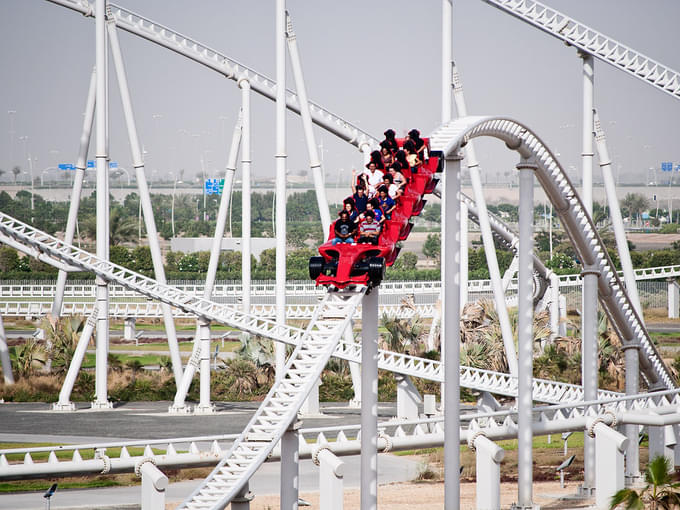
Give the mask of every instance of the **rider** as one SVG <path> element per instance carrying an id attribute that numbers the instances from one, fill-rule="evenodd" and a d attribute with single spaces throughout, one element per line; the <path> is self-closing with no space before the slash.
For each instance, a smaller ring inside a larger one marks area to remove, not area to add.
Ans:
<path id="1" fill-rule="evenodd" d="M 336 245 L 340 243 L 354 243 L 354 239 L 353 235 L 355 234 L 357 227 L 355 223 L 351 220 L 348 212 L 343 209 L 340 213 L 340 218 L 334 223 L 334 232 L 336 237 L 332 240 L 332 244 Z"/>
<path id="2" fill-rule="evenodd" d="M 367 210 L 365 214 L 365 219 L 359 225 L 359 236 L 358 243 L 365 243 L 378 244 L 378 239 L 380 232 L 380 225 L 375 219 L 375 215 L 373 211 Z"/>

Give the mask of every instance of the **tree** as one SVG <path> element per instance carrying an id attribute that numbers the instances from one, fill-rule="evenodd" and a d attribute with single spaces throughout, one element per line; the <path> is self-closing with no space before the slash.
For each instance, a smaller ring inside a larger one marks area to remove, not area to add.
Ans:
<path id="1" fill-rule="evenodd" d="M 423 246 L 423 252 L 426 257 L 434 259 L 439 260 L 440 255 L 441 251 L 441 239 L 439 234 L 428 234 L 425 242 Z"/>
<path id="2" fill-rule="evenodd" d="M 668 510 L 680 507 L 680 494 L 678 490 L 680 483 L 673 483 L 671 472 L 673 467 L 668 459 L 664 456 L 658 456 L 651 460 L 645 471 L 645 480 L 647 484 L 643 489 L 637 490 L 628 488 L 619 490 L 611 499 L 610 509 L 621 508 L 628 510 L 642 510 L 646 508 L 653 510 L 663 509 Z"/>
<path id="3" fill-rule="evenodd" d="M 628 215 L 632 222 L 637 216 L 638 224 L 641 220 L 642 212 L 646 211 L 649 206 L 649 199 L 638 193 L 628 193 L 621 202 L 621 207 Z"/>
<path id="4" fill-rule="evenodd" d="M 7 246 L 2 246 L 0 249 L 0 270 L 4 273 L 12 271 L 18 269 L 19 263 L 19 258 L 16 250 Z"/>
<path id="5" fill-rule="evenodd" d="M 12 172 L 14 177 L 14 184 L 16 184 L 17 178 L 20 173 L 21 173 L 21 169 L 19 166 L 15 166 L 12 168 Z"/>
<path id="6" fill-rule="evenodd" d="M 132 240 L 137 234 L 137 223 L 134 219 L 123 216 L 123 211 L 119 206 L 112 209 L 110 213 L 109 237 L 111 246 L 115 246 L 122 243 Z"/>

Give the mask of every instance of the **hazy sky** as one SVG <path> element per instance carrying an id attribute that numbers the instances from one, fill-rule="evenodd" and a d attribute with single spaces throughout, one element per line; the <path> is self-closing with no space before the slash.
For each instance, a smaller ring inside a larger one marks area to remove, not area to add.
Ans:
<path id="1" fill-rule="evenodd" d="M 310 98 L 379 137 L 388 126 L 402 133 L 414 126 L 427 133 L 438 125 L 440 114 L 440 1 L 391 0 L 287 0 L 295 27 Z M 36 159 L 35 175 L 58 163 L 75 161 L 90 71 L 94 62 L 94 20 L 42 0 L 3 0 L 0 4 L 0 61 L 3 73 L 0 88 L 0 168 L 8 171 L 15 163 L 27 168 L 25 149 Z M 529 125 L 557 153 L 566 168 L 579 166 L 581 111 L 581 62 L 574 49 L 479 0 L 454 0 L 454 56 L 462 75 L 469 113 L 509 115 Z M 143 39 L 120 32 L 140 137 L 146 151 L 147 173 L 169 177 L 183 167 L 187 176 L 200 171 L 202 157 L 211 177 L 222 174 L 231 134 L 241 100 L 235 82 Z M 596 102 L 610 142 L 610 151 L 625 180 L 645 181 L 649 167 L 659 168 L 662 160 L 680 163 L 680 101 L 604 63 L 596 62 Z M 274 78 L 274 0 L 204 0 L 197 2 L 170 0 L 119 0 L 120 4 L 210 46 L 268 76 Z M 679 2 L 672 0 L 549 0 L 551 6 L 674 69 L 680 70 Z M 274 102 L 253 94 L 253 171 L 258 178 L 274 175 Z M 340 168 L 347 182 L 350 168 L 360 165 L 358 151 L 317 127 L 317 140 L 323 144 L 323 160 L 332 184 Z M 123 166 L 132 168 L 115 79 L 111 75 L 111 156 Z M 476 150 L 490 181 L 510 170 L 517 160 L 496 141 L 483 141 Z M 289 169 L 296 171 L 308 167 L 298 115 L 288 114 Z"/>

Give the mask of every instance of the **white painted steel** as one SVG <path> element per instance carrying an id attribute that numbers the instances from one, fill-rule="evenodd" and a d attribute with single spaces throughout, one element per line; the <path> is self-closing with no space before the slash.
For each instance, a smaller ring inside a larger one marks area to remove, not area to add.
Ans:
<path id="1" fill-rule="evenodd" d="M 237 81 L 242 78 L 248 78 L 253 91 L 270 99 L 276 99 L 276 82 L 212 48 L 156 22 L 115 4 L 109 4 L 112 9 L 117 27 L 184 56 L 217 72 L 230 79 Z M 360 147 L 364 144 L 377 147 L 379 141 L 347 121 L 335 115 L 316 103 L 309 103 L 314 123 L 353 145 Z M 52 3 L 68 8 L 89 17 L 94 15 L 92 7 L 87 0 L 46 0 Z M 285 99 L 286 107 L 296 113 L 300 113 L 300 103 L 298 95 L 289 90 L 285 90 Z"/>
<path id="2" fill-rule="evenodd" d="M 120 450 L 119 457 L 110 457 L 111 473 L 132 472 L 137 464 L 154 449 L 164 452 L 153 457 L 159 467 L 168 468 L 214 465 L 225 453 L 225 447 L 239 437 L 238 434 L 69 445 L 48 446 L 13 449 L 0 449 L 0 481 L 70 474 L 99 474 L 103 468 L 101 461 L 83 460 L 80 452 L 88 450 Z M 604 406 L 615 414 L 619 423 L 641 424 L 663 426 L 670 424 L 680 416 L 675 411 L 680 402 L 677 390 L 587 402 L 534 407 L 534 430 L 557 432 L 584 429 L 588 417 L 595 417 L 594 413 L 584 414 L 584 407 L 596 403 Z M 442 423 L 443 417 L 439 417 L 412 421 L 396 420 L 383 421 L 378 424 L 384 435 L 378 439 L 378 446 L 382 451 L 387 445 L 387 436 L 392 450 L 442 446 L 444 437 Z M 301 443 L 300 458 L 310 458 L 323 442 L 337 455 L 350 455 L 360 453 L 360 441 L 354 440 L 360 429 L 359 423 L 350 425 L 300 429 Z M 461 431 L 461 444 L 475 433 L 481 430 L 490 437 L 501 439 L 516 437 L 516 411 L 509 410 L 501 412 L 461 414 L 465 428 Z M 72 458 L 68 460 L 56 459 L 56 452 L 71 452 Z M 7 460 L 9 454 L 24 458 L 23 462 L 10 464 Z M 278 460 L 278 449 L 274 448 L 268 460 Z M 612 414 L 602 415 L 606 423 L 611 423 Z M 335 441 L 326 444 L 326 437 L 335 437 Z M 437 433 L 438 437 L 427 434 L 427 430 Z M 141 453 L 135 455 L 133 447 Z"/>
<path id="3" fill-rule="evenodd" d="M 292 71 L 301 108 L 300 113 L 310 164 L 321 222 L 323 235 L 329 232 L 331 220 L 324 182 L 323 168 L 319 158 L 318 149 L 313 128 L 313 121 L 305 84 L 303 71 L 297 43 L 297 38 L 294 32 L 290 15 L 287 15 L 286 33 Z"/>
<path id="4" fill-rule="evenodd" d="M 242 132 L 242 156 L 241 160 L 242 180 L 242 244 L 241 248 L 242 260 L 242 283 L 243 287 L 242 300 L 243 311 L 250 314 L 251 298 L 251 257 L 252 249 L 251 234 L 252 216 L 251 197 L 251 165 L 252 161 L 251 142 L 251 92 L 250 83 L 246 80 L 240 80 L 243 119 Z"/>
<path id="5" fill-rule="evenodd" d="M 594 111 L 594 130 L 597 150 L 606 194 L 610 217 L 615 236 L 617 251 L 621 264 L 626 289 L 640 318 L 644 323 L 644 317 L 636 283 L 636 278 L 625 233 L 622 215 L 616 193 L 616 186 L 611 168 L 611 162 L 604 132 L 602 128 L 598 114 Z"/>
<path id="6" fill-rule="evenodd" d="M 96 252 L 98 257 L 103 260 L 109 260 L 109 226 L 108 219 L 109 197 L 108 190 L 107 119 L 106 85 L 107 81 L 106 64 L 107 60 L 106 45 L 106 39 L 105 0 L 96 0 L 95 42 L 96 62 L 96 145 L 95 149 L 96 173 Z M 109 407 L 107 392 L 107 361 L 109 336 L 108 305 L 109 301 L 107 280 L 98 275 L 97 280 L 97 319 L 96 336 L 95 401 L 92 407 L 101 408 Z"/>
<path id="7" fill-rule="evenodd" d="M 85 109 L 78 153 L 76 161 L 76 169 L 73 183 L 73 187 L 65 231 L 64 234 L 65 243 L 72 244 L 77 224 L 77 218 L 86 166 L 94 118 L 96 86 L 96 68 L 92 71 Z M 53 316 L 60 316 L 63 300 L 67 277 L 67 271 L 60 271 L 57 278 L 57 282 L 54 291 L 54 299 L 51 312 Z"/>
<path id="8" fill-rule="evenodd" d="M 474 143 L 471 141 L 465 145 L 464 150 L 478 214 L 477 215 L 479 225 L 492 286 L 495 304 L 502 336 L 505 353 L 510 373 L 514 375 L 518 374 L 517 355 L 504 292 L 488 213 L 485 200 L 479 165 L 474 147 Z M 453 77 L 453 95 L 459 117 L 467 117 L 467 111 L 461 79 L 457 68 L 454 63 L 452 67 Z M 464 245 L 465 257 L 461 256 L 461 265 L 463 258 L 467 259 L 467 244 Z M 467 230 L 467 217 L 465 217 L 464 226 Z M 467 275 L 467 266 L 465 270 Z"/>
<path id="9" fill-rule="evenodd" d="M 680 100 L 680 74 L 672 69 L 634 50 L 556 10 L 534 0 L 482 0 L 532 25 L 594 57 L 625 72 L 638 79 Z"/>
<path id="10" fill-rule="evenodd" d="M 317 309 L 316 315 L 288 360 L 280 378 L 276 382 L 260 407 L 224 458 L 207 478 L 179 507 L 189 509 L 224 508 L 254 473 L 289 427 L 336 346 L 349 322 L 349 314 L 359 303 L 365 291 L 365 287 L 349 291 L 329 292 Z"/>
<path id="11" fill-rule="evenodd" d="M 460 246 L 461 212 L 458 199 L 461 185 L 461 157 L 456 150 L 447 154 L 444 162 L 443 183 L 444 191 L 442 199 L 442 285 L 443 289 L 442 298 L 442 355 L 445 373 L 442 400 L 445 420 L 444 429 L 448 440 L 444 445 L 444 469 L 445 509 L 450 510 L 458 509 L 460 504 L 460 451 L 459 447 L 460 437 L 460 327 Z"/>
<path id="12" fill-rule="evenodd" d="M 69 400 L 75 383 L 80 371 L 84 357 L 96 324 L 96 315 L 93 309 L 93 313 L 88 317 L 82 330 L 81 334 L 59 394 L 58 402 L 53 405 L 53 409 L 58 410 L 67 410 L 71 411 L 75 410 L 75 405 Z"/>
<path id="13" fill-rule="evenodd" d="M 600 509 L 609 509 L 612 497 L 620 490 L 624 488 L 624 453 L 627 448 L 629 439 L 612 428 L 601 422 L 595 423 L 591 420 L 587 429 L 595 435 L 596 447 L 596 507 Z"/>
<path id="14" fill-rule="evenodd" d="M 2 318 L 2 314 L 0 314 L 0 365 L 2 369 L 4 382 L 7 386 L 15 383 L 14 378 L 9 353 L 4 326 Z"/>
<path id="15" fill-rule="evenodd" d="M 146 233 L 156 280 L 162 284 L 166 284 L 165 270 L 151 200 L 145 173 L 145 168 L 135 120 L 126 72 L 114 23 L 109 19 L 107 23 L 111 52 L 118 81 L 122 107 L 126 124 L 133 165 L 137 182 Z M 178 386 L 182 378 L 182 364 L 178 345 L 175 325 L 170 306 L 164 302 L 161 306 L 175 381 Z"/>
<path id="16" fill-rule="evenodd" d="M 533 358 L 533 301 L 532 282 L 534 270 L 533 265 L 533 219 L 534 213 L 533 192 L 535 165 L 532 161 L 523 160 L 517 167 L 519 171 L 519 185 L 520 189 L 519 216 L 518 273 L 519 284 L 518 305 L 518 324 L 517 328 L 519 361 L 518 372 L 518 399 L 517 403 L 518 413 L 518 508 L 529 509 L 533 508 L 533 450 L 532 409 L 533 405 L 532 392 Z"/>
<path id="17" fill-rule="evenodd" d="M 578 195 L 565 173 L 547 147 L 525 126 L 511 119 L 502 117 L 467 117 L 440 127 L 430 137 L 431 149 L 446 154 L 452 153 L 469 140 L 478 136 L 492 136 L 505 141 L 508 146 L 518 150 L 523 157 L 534 157 L 538 166 L 536 176 L 558 213 L 565 229 L 572 240 L 577 255 L 585 266 L 593 265 L 599 270 L 598 286 L 600 302 L 620 337 L 626 339 L 633 339 L 642 349 L 640 357 L 641 371 L 650 388 L 675 388 L 675 380 L 662 360 L 630 301 L 590 217 L 586 213 Z"/>
<path id="18" fill-rule="evenodd" d="M 453 39 L 452 35 L 453 29 L 453 7 L 452 0 L 442 0 L 442 9 L 441 13 L 442 29 L 442 35 L 441 39 L 442 43 L 441 64 L 441 92 L 442 96 L 441 103 L 441 124 L 451 121 L 452 109 L 452 87 L 453 83 L 452 76 L 452 70 L 453 62 L 452 53 Z"/>
<path id="19" fill-rule="evenodd" d="M 276 197 L 275 226 L 276 248 L 275 272 L 276 280 L 276 321 L 279 326 L 285 325 L 286 319 L 285 313 L 286 299 L 285 289 L 286 283 L 286 249 L 287 245 L 286 216 L 286 165 L 287 159 L 286 148 L 286 91 L 285 87 L 286 75 L 286 13 L 286 0 L 276 0 L 275 30 L 276 58 L 276 142 L 275 153 L 276 175 L 275 181 Z M 285 364 L 285 347 L 279 344 L 275 345 L 276 366 L 276 379 L 281 379 L 284 375 L 282 370 Z"/>
<path id="20" fill-rule="evenodd" d="M 361 451 L 360 472 L 361 476 L 360 489 L 360 510 L 377 510 L 378 462 L 377 448 L 378 436 L 378 308 L 378 288 L 375 288 L 363 296 L 362 305 L 362 312 L 361 399 Z"/>
<path id="21" fill-rule="evenodd" d="M 500 510 L 500 465 L 505 455 L 504 450 L 483 435 L 478 435 L 473 442 L 473 446 L 476 453 L 476 508 L 479 510 Z"/>

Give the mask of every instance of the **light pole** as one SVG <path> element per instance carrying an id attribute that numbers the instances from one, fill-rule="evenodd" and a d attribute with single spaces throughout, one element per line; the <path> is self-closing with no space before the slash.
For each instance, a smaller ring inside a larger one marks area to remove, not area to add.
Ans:
<path id="1" fill-rule="evenodd" d="M 178 183 L 182 184 L 182 180 L 179 180 L 175 177 L 173 188 L 172 198 L 171 205 L 171 218 L 172 234 L 174 238 L 175 236 L 175 230 L 174 215 L 175 199 L 176 187 Z"/>
<path id="2" fill-rule="evenodd" d="M 10 129 L 9 128 L 10 146 L 10 165 L 14 165 L 14 137 L 15 133 L 14 126 L 14 118 L 16 114 L 16 110 L 8 110 L 7 113 L 8 113 Z"/>
<path id="3" fill-rule="evenodd" d="M 50 170 L 57 170 L 57 167 L 51 166 L 49 166 L 42 170 L 40 176 L 40 183 L 41 187 L 44 186 L 44 174 Z"/>

